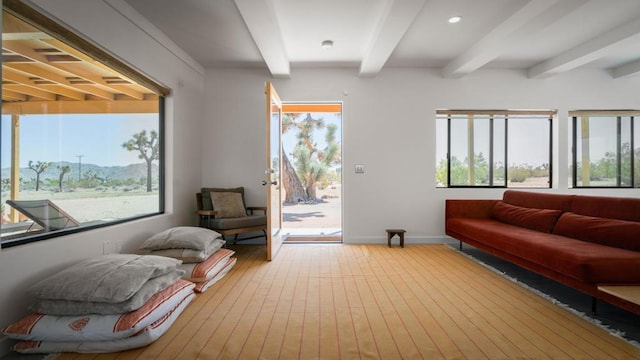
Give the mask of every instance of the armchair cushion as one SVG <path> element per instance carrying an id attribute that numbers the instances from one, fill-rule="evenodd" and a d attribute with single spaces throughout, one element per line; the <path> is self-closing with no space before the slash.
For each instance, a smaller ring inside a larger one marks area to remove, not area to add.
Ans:
<path id="1" fill-rule="evenodd" d="M 266 215 L 249 215 L 244 217 L 232 218 L 219 218 L 211 219 L 211 227 L 220 230 L 226 230 L 242 228 L 249 228 L 259 226 L 266 226 L 267 220 Z"/>
<path id="2" fill-rule="evenodd" d="M 211 193 L 218 192 L 235 192 L 241 194 L 243 201 L 243 206 L 244 204 L 244 187 L 228 188 L 215 188 L 203 187 L 201 188 L 202 202 L 202 210 L 214 210 L 212 200 Z"/>
<path id="3" fill-rule="evenodd" d="M 210 196 L 212 200 L 213 209 L 218 212 L 217 218 L 235 218 L 248 216 L 243 201 L 242 194 L 235 192 L 211 192 Z"/>

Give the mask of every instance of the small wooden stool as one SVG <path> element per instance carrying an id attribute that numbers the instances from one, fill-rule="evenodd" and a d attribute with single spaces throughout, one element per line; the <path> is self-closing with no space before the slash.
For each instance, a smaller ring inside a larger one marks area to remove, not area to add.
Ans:
<path id="1" fill-rule="evenodd" d="M 403 249 L 404 245 L 404 234 L 406 231 L 402 229 L 386 229 L 387 234 L 388 246 L 391 247 L 391 240 L 394 235 L 398 235 L 398 236 L 400 240 L 400 245 Z"/>

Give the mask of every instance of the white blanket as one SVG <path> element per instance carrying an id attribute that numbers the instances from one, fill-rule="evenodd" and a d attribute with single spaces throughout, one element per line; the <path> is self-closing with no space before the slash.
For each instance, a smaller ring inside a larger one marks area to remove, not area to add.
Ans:
<path id="1" fill-rule="evenodd" d="M 165 257 L 149 255 L 119 254 L 110 254 L 86 260 L 71 266 L 62 271 L 39 282 L 29 288 L 26 292 L 40 299 L 64 300 L 113 303 L 121 303 L 132 297 L 148 280 L 165 274 L 177 268 L 182 261 Z"/>

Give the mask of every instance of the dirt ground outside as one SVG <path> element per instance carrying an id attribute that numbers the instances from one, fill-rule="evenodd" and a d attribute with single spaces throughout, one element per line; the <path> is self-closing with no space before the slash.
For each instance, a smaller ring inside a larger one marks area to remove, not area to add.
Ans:
<path id="1" fill-rule="evenodd" d="M 20 193 L 20 200 L 28 200 L 49 199 L 64 211 L 80 222 L 100 221 L 122 219 L 148 213 L 157 212 L 159 207 L 159 196 L 157 191 L 149 193 L 145 191 L 135 192 L 121 192 L 86 190 L 80 190 L 73 192 L 29 191 L 24 191 Z M 26 217 L 21 216 L 21 220 L 26 220 Z"/>
<path id="2" fill-rule="evenodd" d="M 115 196 L 95 191 L 85 191 L 73 193 L 58 193 L 42 191 L 36 191 L 20 193 L 23 200 L 39 199 L 48 198 L 81 223 L 99 220 L 115 220 L 157 211 L 159 200 L 157 192 L 151 193 L 125 195 L 121 193 Z M 318 235 L 341 235 L 342 225 L 342 201 L 341 184 L 334 184 L 318 190 L 319 202 L 307 204 L 283 205 L 283 228 L 291 234 Z"/>
<path id="3" fill-rule="evenodd" d="M 293 205 L 289 204 L 283 206 L 282 210 L 283 214 L 283 228 L 293 234 L 314 235 L 341 235 L 342 225 L 342 197 L 341 184 L 332 184 L 323 189 L 317 189 L 318 196 L 321 200 L 320 202 L 307 204 L 303 203 Z"/>

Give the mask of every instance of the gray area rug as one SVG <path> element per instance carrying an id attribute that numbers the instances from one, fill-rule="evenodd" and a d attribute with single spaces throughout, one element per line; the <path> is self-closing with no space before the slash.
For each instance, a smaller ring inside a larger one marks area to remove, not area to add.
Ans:
<path id="1" fill-rule="evenodd" d="M 474 260 L 524 286 L 553 302 L 605 329 L 609 332 L 630 342 L 640 347 L 640 316 L 599 300 L 597 304 L 597 314 L 591 314 L 591 296 L 578 291 L 506 261 L 464 243 L 461 252 Z M 452 246 L 456 251 L 460 251 L 458 244 Z"/>

